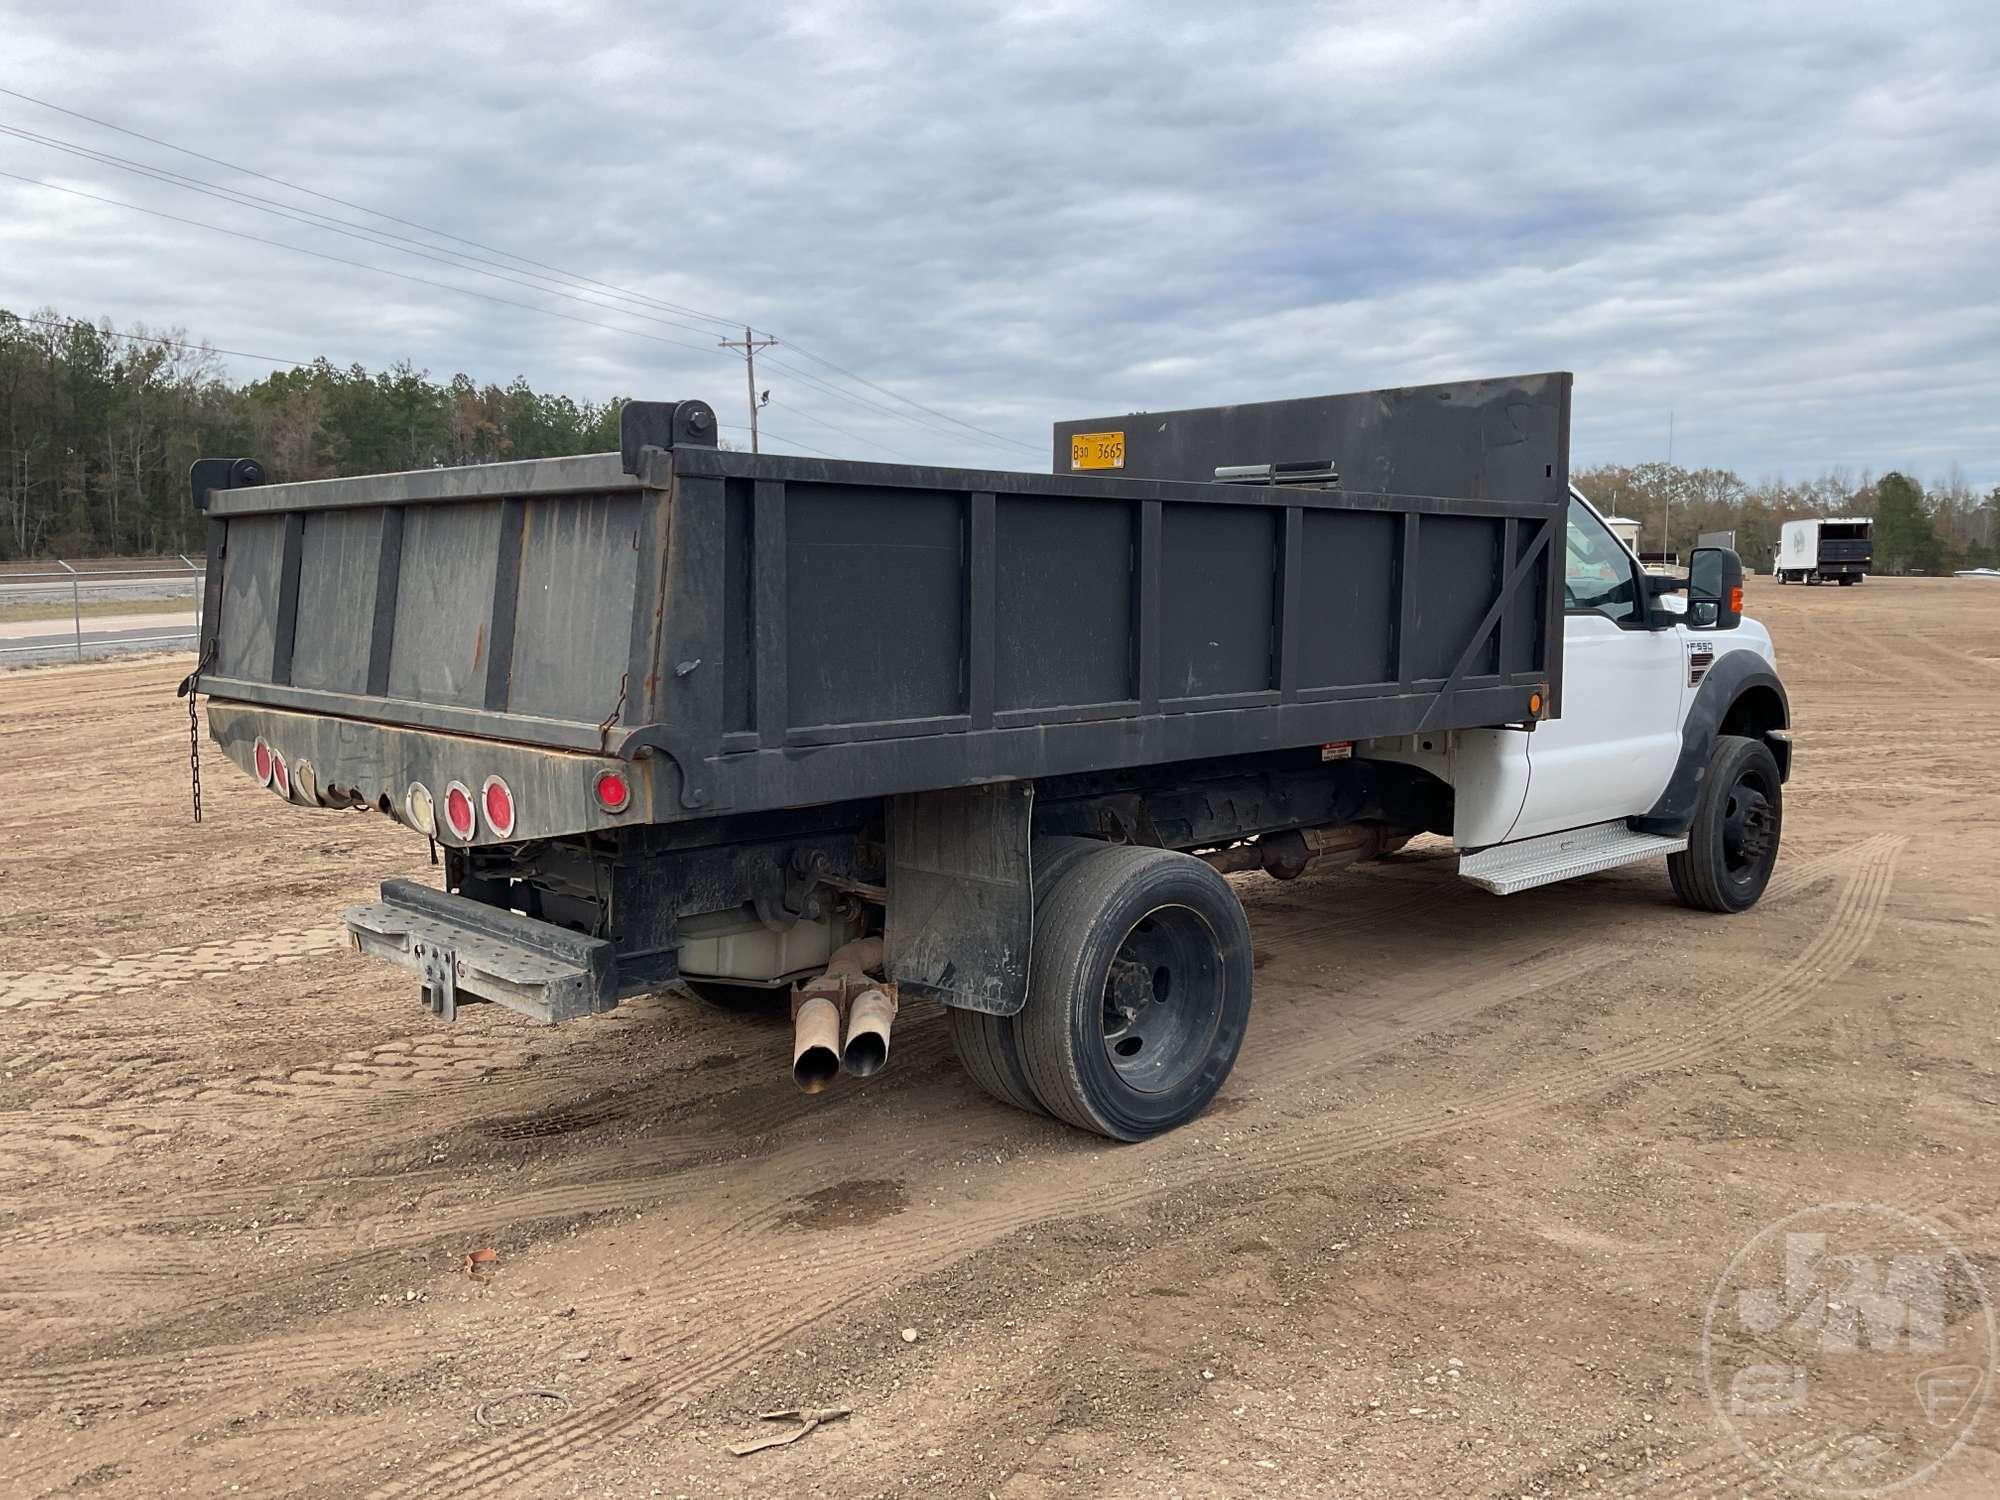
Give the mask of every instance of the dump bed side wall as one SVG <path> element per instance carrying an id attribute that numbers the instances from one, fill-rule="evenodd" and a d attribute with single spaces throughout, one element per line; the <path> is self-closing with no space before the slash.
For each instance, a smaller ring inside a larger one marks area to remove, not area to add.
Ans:
<path id="1" fill-rule="evenodd" d="M 1548 695 L 1559 669 L 1560 532 L 1566 495 L 1476 500 L 955 471 L 686 450 L 675 454 L 675 534 L 721 557 L 721 614 L 670 612 L 668 657 L 694 666 L 665 686 L 669 719 L 722 725 L 712 775 L 719 807 L 781 805 L 1526 719 L 1531 692 Z M 682 549 L 670 569 L 670 599 L 696 588 Z M 1552 431 L 1544 466 L 1563 470 Z"/>

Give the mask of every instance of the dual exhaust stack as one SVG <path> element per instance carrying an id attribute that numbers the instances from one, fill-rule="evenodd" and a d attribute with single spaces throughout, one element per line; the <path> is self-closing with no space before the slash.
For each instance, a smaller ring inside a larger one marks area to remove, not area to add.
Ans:
<path id="1" fill-rule="evenodd" d="M 899 1006 L 895 985 L 869 977 L 868 970 L 882 966 L 884 945 L 878 936 L 849 943 L 834 952 L 823 974 L 795 985 L 792 1002 L 795 1031 L 793 1077 L 804 1093 L 820 1093 L 844 1071 L 860 1078 L 874 1075 L 887 1064 L 892 1025 Z"/>

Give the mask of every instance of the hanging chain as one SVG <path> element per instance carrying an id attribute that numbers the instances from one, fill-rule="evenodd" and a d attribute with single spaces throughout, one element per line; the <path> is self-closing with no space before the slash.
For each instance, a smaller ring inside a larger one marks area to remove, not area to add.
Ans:
<path id="1" fill-rule="evenodd" d="M 199 758 L 199 731 L 195 691 L 191 690 L 188 696 L 189 740 L 189 754 L 193 821 L 198 825 L 202 819 L 202 797 Z"/>
<path id="2" fill-rule="evenodd" d="M 188 703 L 189 756 L 193 821 L 198 825 L 202 820 L 202 793 L 200 773 L 200 737 L 197 704 L 202 673 L 213 657 L 215 643 L 211 641 L 198 658 L 195 669 L 183 682 L 180 689 Z"/>

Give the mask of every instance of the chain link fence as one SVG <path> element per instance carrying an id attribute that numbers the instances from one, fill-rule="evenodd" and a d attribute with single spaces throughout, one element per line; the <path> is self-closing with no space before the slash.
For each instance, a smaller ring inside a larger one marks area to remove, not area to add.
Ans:
<path id="1" fill-rule="evenodd" d="M 39 567 L 0 572 L 0 663 L 110 655 L 131 650 L 190 648 L 199 637 L 205 578 L 204 565 L 183 555 L 176 559 L 122 567 L 79 567 L 58 559 Z"/>

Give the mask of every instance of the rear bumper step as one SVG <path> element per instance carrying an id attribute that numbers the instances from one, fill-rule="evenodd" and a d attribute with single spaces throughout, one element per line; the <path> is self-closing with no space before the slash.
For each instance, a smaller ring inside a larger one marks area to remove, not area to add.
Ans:
<path id="1" fill-rule="evenodd" d="M 549 1023 L 610 1010 L 619 1000 L 617 960 L 610 942 L 403 880 L 384 882 L 380 901 L 347 909 L 340 913 L 356 950 L 406 968 L 421 977 L 425 1005 L 443 1019 L 453 1019 L 459 1003 L 488 1000 Z"/>
<path id="2" fill-rule="evenodd" d="M 1684 850 L 1689 842 L 1686 836 L 1664 836 L 1635 832 L 1621 820 L 1490 847 L 1460 856 L 1460 876 L 1497 895 L 1505 895 L 1566 879 Z"/>

